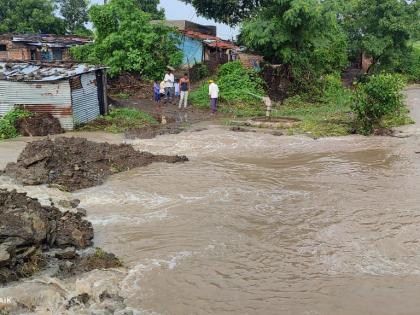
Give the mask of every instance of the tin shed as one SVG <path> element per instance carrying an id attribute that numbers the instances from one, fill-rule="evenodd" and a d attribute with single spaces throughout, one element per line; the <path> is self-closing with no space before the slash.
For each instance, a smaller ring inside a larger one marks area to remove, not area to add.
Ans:
<path id="1" fill-rule="evenodd" d="M 0 63 L 0 117 L 16 106 L 22 107 L 33 112 L 46 112 L 50 113 L 59 120 L 64 130 L 73 130 L 75 125 L 89 122 L 102 114 L 107 114 L 106 79 L 106 69 L 102 67 L 94 67 L 83 65 L 76 65 L 70 66 L 50 64 L 8 63 Z"/>

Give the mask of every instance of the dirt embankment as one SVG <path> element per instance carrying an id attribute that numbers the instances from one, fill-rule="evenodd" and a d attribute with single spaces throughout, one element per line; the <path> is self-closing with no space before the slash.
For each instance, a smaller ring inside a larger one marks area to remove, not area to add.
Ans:
<path id="1" fill-rule="evenodd" d="M 27 118 L 21 118 L 16 121 L 16 128 L 22 136 L 44 136 L 64 133 L 64 130 L 62 128 L 58 119 L 54 117 L 49 113 L 36 113 L 31 116 Z"/>
<path id="2" fill-rule="evenodd" d="M 62 212 L 52 204 L 51 206 L 42 206 L 37 199 L 30 198 L 24 193 L 0 189 L 0 285 L 23 278 L 31 276 L 37 272 L 54 263 L 59 265 L 59 275 L 64 277 L 69 274 L 73 274 L 79 271 L 86 271 L 101 267 L 113 267 L 121 265 L 114 255 L 101 252 L 101 256 L 97 254 L 98 250 L 86 255 L 79 255 L 77 251 L 91 246 L 94 233 L 91 223 L 83 219 L 83 211 L 75 212 L 68 211 Z"/>
<path id="3" fill-rule="evenodd" d="M 19 182 L 25 185 L 33 185 L 46 184 L 67 191 L 73 191 L 102 184 L 109 175 L 148 165 L 154 162 L 160 162 L 175 163 L 188 161 L 187 157 L 181 156 L 154 155 L 150 153 L 136 151 L 132 146 L 124 144 L 116 145 L 105 143 L 96 143 L 80 138 L 58 138 L 54 140 L 47 139 L 29 143 L 19 157 L 17 163 L 9 163 L 4 171 L 5 175 L 14 178 Z"/>

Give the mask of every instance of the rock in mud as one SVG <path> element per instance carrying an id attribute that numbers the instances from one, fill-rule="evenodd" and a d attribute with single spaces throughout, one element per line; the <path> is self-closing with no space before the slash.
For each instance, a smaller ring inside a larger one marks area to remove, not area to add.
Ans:
<path id="1" fill-rule="evenodd" d="M 114 254 L 106 252 L 99 248 L 90 248 L 90 249 L 77 255 L 73 260 L 69 261 L 64 261 L 60 263 L 58 273 L 55 275 L 61 278 L 65 278 L 98 269 L 104 269 L 117 268 L 122 266 L 121 262 Z"/>
<path id="2" fill-rule="evenodd" d="M 59 206 L 66 208 L 77 208 L 80 203 L 80 200 L 76 199 L 72 199 L 74 200 L 60 200 L 58 203 Z"/>
<path id="3" fill-rule="evenodd" d="M 80 257 L 76 254 L 75 249 L 81 249 L 91 246 L 94 235 L 91 223 L 83 219 L 82 214 L 70 212 L 61 212 L 58 208 L 51 206 L 43 206 L 35 199 L 29 197 L 24 193 L 0 189 L 0 284 L 6 283 L 30 276 L 44 268 L 52 257 L 65 260 L 75 260 L 71 265 L 75 271 L 92 270 L 96 265 L 100 268 L 106 268 L 116 266 L 117 258 L 113 255 L 97 250 L 90 255 Z M 63 248 L 57 251 L 55 255 L 47 255 L 48 250 Z"/>
<path id="4" fill-rule="evenodd" d="M 55 244 L 61 247 L 70 245 L 79 248 L 84 248 L 92 245 L 92 240 L 94 236 L 93 228 L 90 222 L 83 220 L 83 216 L 77 213 L 66 212 L 57 222 L 55 237 Z"/>
<path id="5" fill-rule="evenodd" d="M 29 143 L 19 157 L 17 163 L 9 163 L 4 171 L 5 175 L 15 178 L 19 182 L 25 185 L 35 185 L 46 184 L 67 191 L 73 191 L 102 184 L 109 175 L 148 165 L 154 162 L 160 162 L 175 163 L 188 161 L 187 157 L 179 156 L 154 155 L 150 153 L 137 151 L 131 146 L 126 144 L 116 145 L 105 143 L 95 143 L 82 138 L 58 138 L 54 140 L 46 139 Z"/>
<path id="6" fill-rule="evenodd" d="M 20 134 L 24 136 L 44 136 L 65 133 L 61 126 L 59 120 L 50 113 L 37 113 L 32 116 L 28 118 L 24 118 L 18 119 L 16 123 L 16 127 Z"/>

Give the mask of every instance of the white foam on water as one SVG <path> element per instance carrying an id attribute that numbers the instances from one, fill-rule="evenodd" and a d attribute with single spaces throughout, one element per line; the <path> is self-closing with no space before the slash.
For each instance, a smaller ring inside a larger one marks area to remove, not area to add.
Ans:
<path id="1" fill-rule="evenodd" d="M 183 251 L 171 256 L 167 259 L 147 259 L 137 264 L 129 270 L 127 275 L 121 283 L 121 290 L 126 298 L 137 294 L 139 290 L 141 293 L 141 281 L 145 274 L 159 268 L 166 268 L 172 270 L 183 260 L 193 255 L 194 253 L 190 251 Z"/>
<path id="2" fill-rule="evenodd" d="M 122 223 L 126 225 L 139 225 L 154 221 L 161 221 L 169 217 L 169 213 L 167 209 L 160 210 L 139 215 L 129 215 L 129 216 L 117 214 L 101 217 L 88 217 L 88 219 L 92 224 L 97 226 L 99 225 L 103 226 L 116 224 L 120 224 Z"/>

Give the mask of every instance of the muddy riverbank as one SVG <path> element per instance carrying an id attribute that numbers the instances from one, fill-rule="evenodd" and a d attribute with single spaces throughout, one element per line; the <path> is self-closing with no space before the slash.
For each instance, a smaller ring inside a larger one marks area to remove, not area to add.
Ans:
<path id="1" fill-rule="evenodd" d="M 50 197 L 57 199 L 79 199 L 95 229 L 95 244 L 120 257 L 126 267 L 118 270 L 98 270 L 62 280 L 47 274 L 0 288 L 0 296 L 28 306 L 26 314 L 119 314 L 126 311 L 135 314 L 207 314 L 380 315 L 417 315 L 420 308 L 420 246 L 418 239 L 420 216 L 418 185 L 420 178 L 420 157 L 415 153 L 420 147 L 420 129 L 418 124 L 398 129 L 400 138 L 351 136 L 313 140 L 304 136 L 281 137 L 259 132 L 234 132 L 225 127 L 208 124 L 206 130 L 159 136 L 153 139 L 128 140 L 137 150 L 167 155 L 186 154 L 191 162 L 172 164 L 153 164 L 109 177 L 102 185 L 70 193 L 43 186 L 23 187 L 0 175 L 0 187 L 17 188 L 46 203 Z M 19 139 L 1 143 L 0 165 L 14 161 L 21 149 Z M 420 89 L 406 91 L 414 120 L 420 121 Z M 96 141 L 123 142 L 121 136 L 95 133 Z"/>

